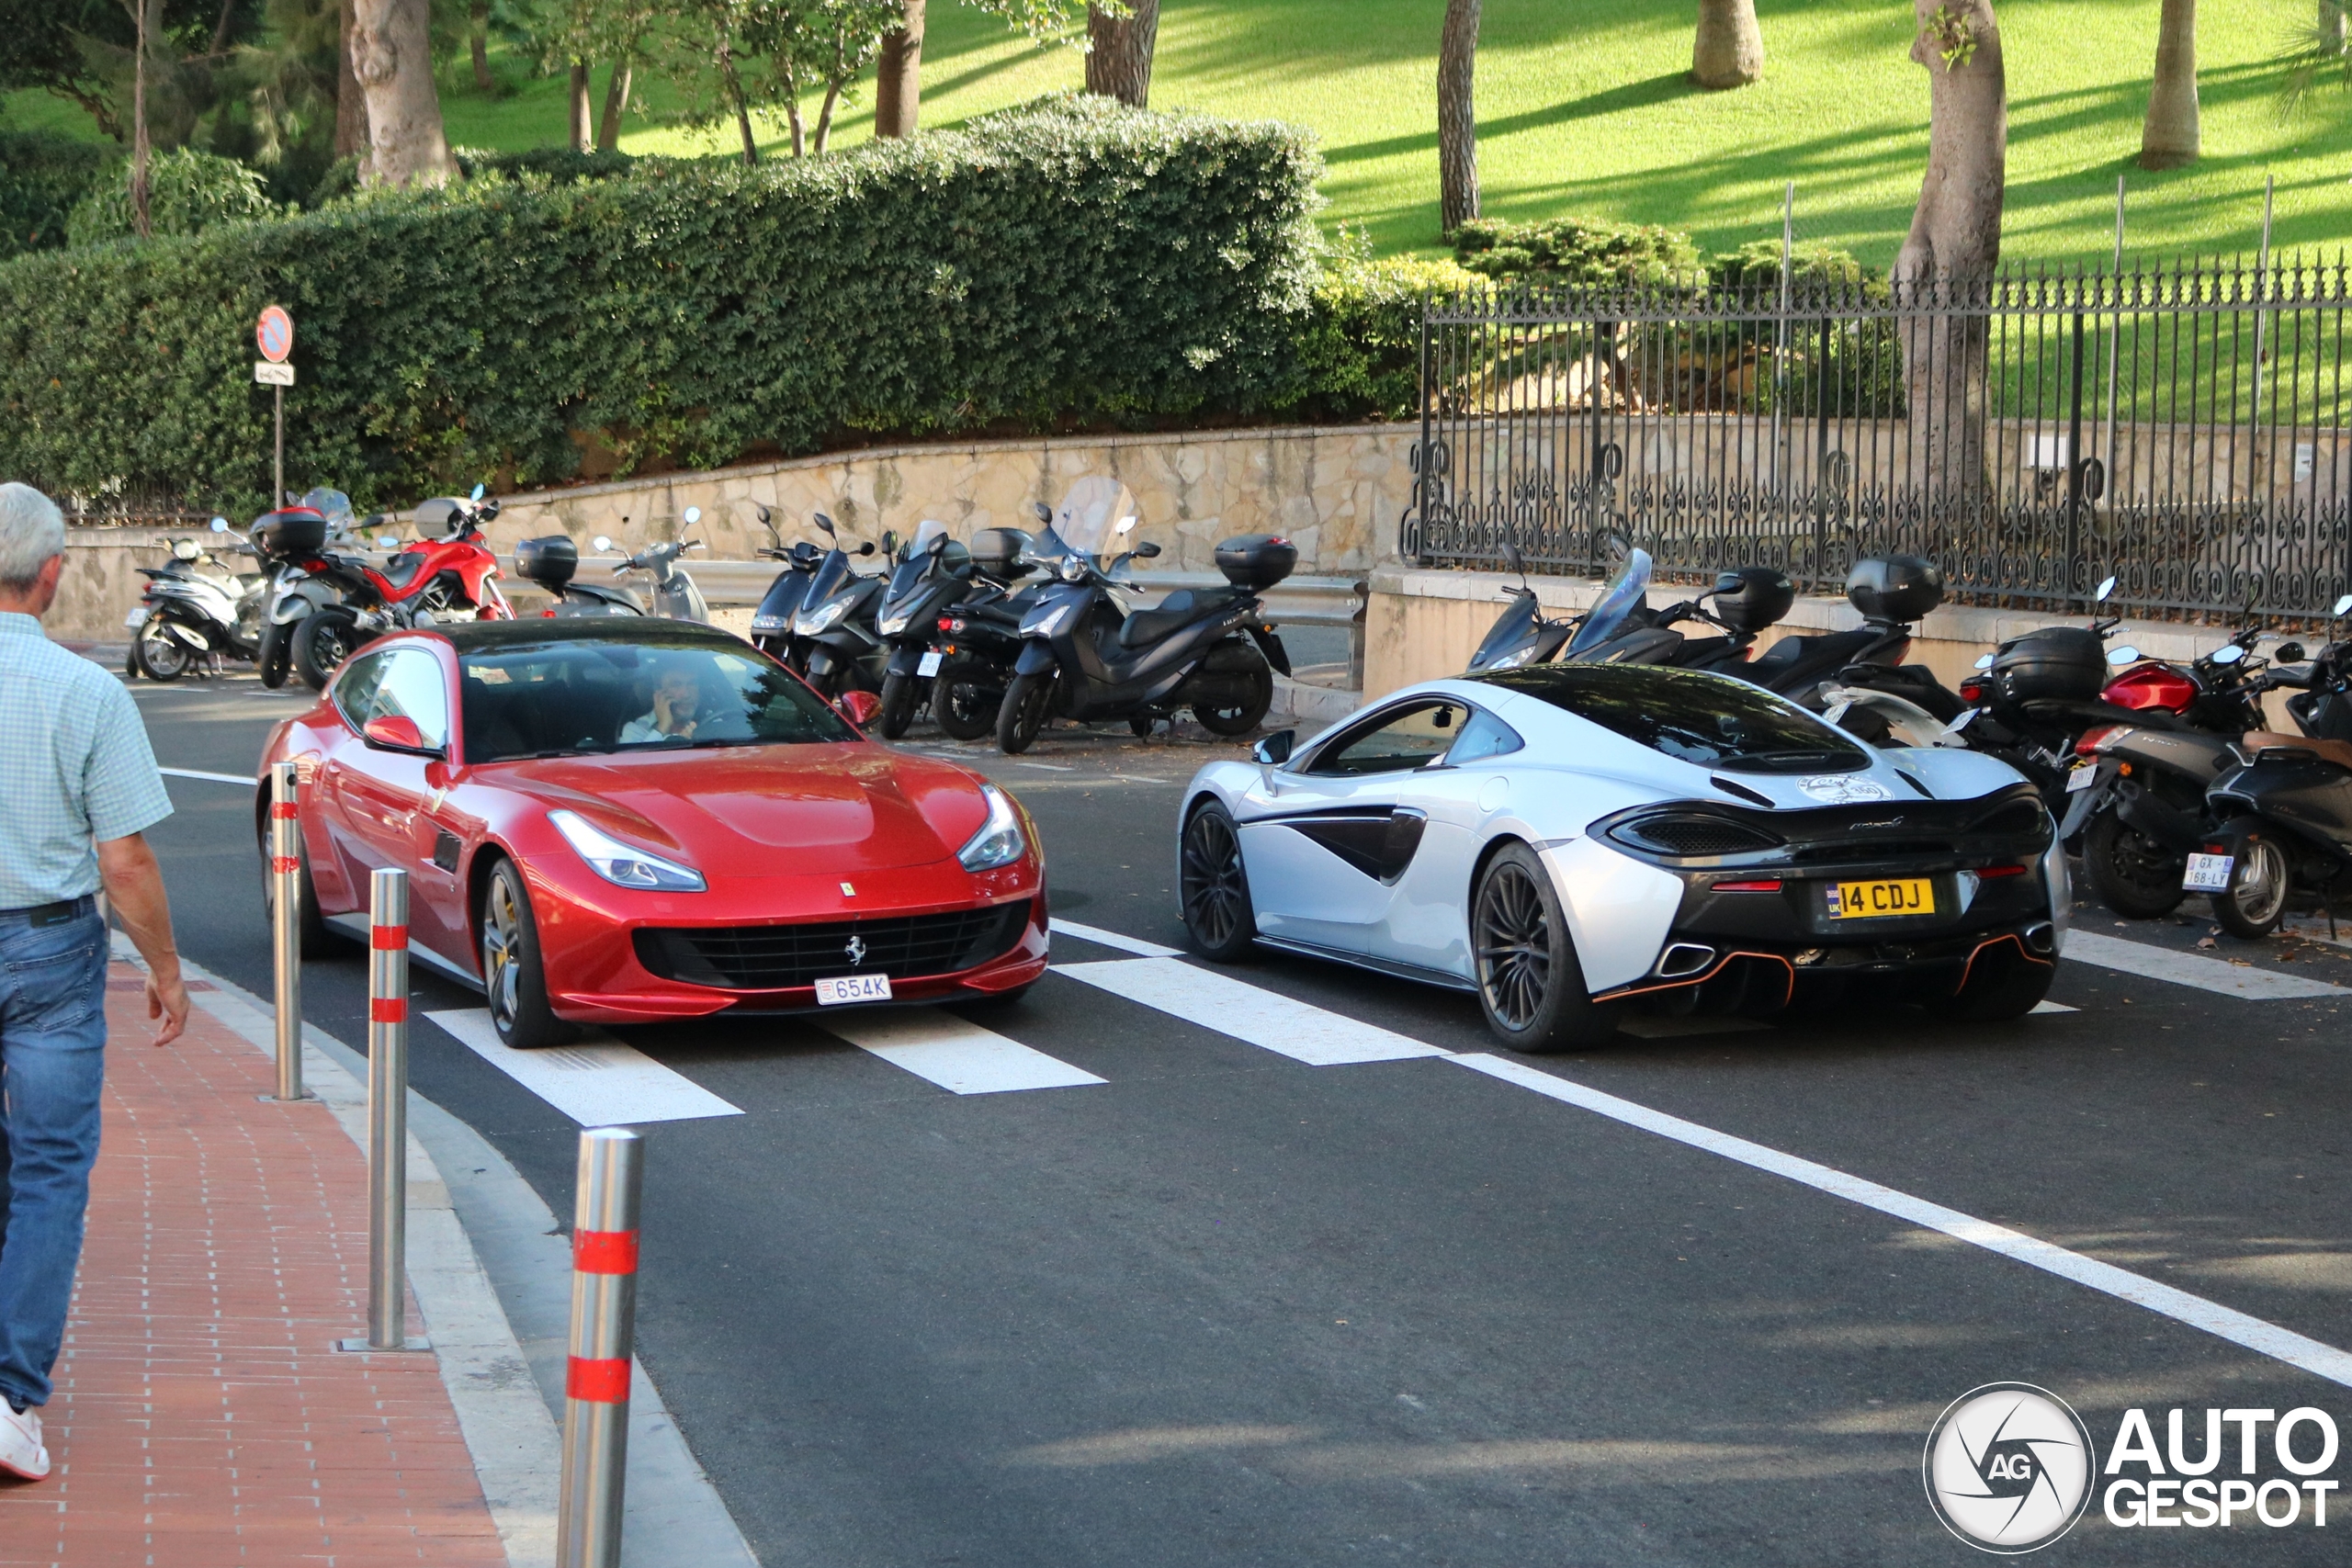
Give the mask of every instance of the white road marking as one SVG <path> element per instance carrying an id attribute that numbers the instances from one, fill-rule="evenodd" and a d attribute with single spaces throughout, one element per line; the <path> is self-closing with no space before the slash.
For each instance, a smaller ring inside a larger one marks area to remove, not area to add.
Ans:
<path id="1" fill-rule="evenodd" d="M 248 787 L 254 787 L 258 782 L 256 778 L 179 768 L 159 767 L 157 772 L 165 776 Z"/>
<path id="2" fill-rule="evenodd" d="M 620 1125 L 743 1114 L 741 1110 L 624 1043 L 606 1041 L 535 1050 L 516 1050 L 499 1042 L 486 1008 L 427 1012 L 424 1017 L 582 1126 Z"/>
<path id="3" fill-rule="evenodd" d="M 2046 999 L 2038 1003 L 2030 1011 L 2033 1014 L 2061 1014 L 2076 1012 L 2080 1010 L 2074 1007 L 2051 1001 Z"/>
<path id="4" fill-rule="evenodd" d="M 1449 1055 L 1441 1048 L 1298 1001 L 1168 956 L 1057 965 L 1055 972 L 1313 1066 Z"/>
<path id="5" fill-rule="evenodd" d="M 1056 917 L 1050 919 L 1050 931 L 1146 957 L 1173 958 L 1182 956 L 1182 951 L 1096 927 Z"/>
<path id="6" fill-rule="evenodd" d="M 892 1065 L 961 1096 L 1103 1084 L 1105 1079 L 944 1011 L 922 1010 L 857 1012 L 813 1019 L 821 1028 Z"/>
<path id="7" fill-rule="evenodd" d="M 2077 930 L 2066 935 L 2064 956 L 2116 971 L 2250 999 L 2277 999 L 2351 994 L 2346 987 L 2299 976 Z"/>
<path id="8" fill-rule="evenodd" d="M 1639 1129 L 1802 1184 L 1973 1245 L 2128 1302 L 2344 1386 L 2352 1387 L 2352 1354 L 2231 1308 L 2018 1232 L 1787 1154 L 1642 1106 L 1507 1059 L 1485 1054 L 1463 1054 L 1451 1059 L 1470 1069 Z"/>
<path id="9" fill-rule="evenodd" d="M 1075 766 L 1068 765 L 1046 764 L 1041 762 L 1028 761 L 1018 761 L 1013 766 L 1048 771 L 1064 772 L 1076 772 Z"/>

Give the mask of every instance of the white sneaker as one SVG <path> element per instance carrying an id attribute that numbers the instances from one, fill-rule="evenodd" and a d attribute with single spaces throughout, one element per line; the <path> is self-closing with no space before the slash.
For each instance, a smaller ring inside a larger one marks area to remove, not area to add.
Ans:
<path id="1" fill-rule="evenodd" d="M 30 1481 L 43 1480 L 51 1470 L 51 1460 L 42 1439 L 41 1426 L 38 1413 L 30 1408 L 19 1415 L 4 1400 L 0 1400 L 0 1471 Z"/>

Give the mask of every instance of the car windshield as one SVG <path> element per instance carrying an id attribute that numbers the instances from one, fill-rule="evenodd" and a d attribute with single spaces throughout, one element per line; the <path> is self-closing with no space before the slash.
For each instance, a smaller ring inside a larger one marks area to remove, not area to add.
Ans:
<path id="1" fill-rule="evenodd" d="M 1871 758 L 1862 747 L 1821 719 L 1772 693 L 1728 677 L 1662 667 L 1555 664 L 1477 676 L 1482 682 L 1522 693 L 1664 754 L 1707 768 L 1758 773 L 1842 773 L 1867 769 Z"/>
<path id="2" fill-rule="evenodd" d="M 850 741 L 855 733 L 797 679 L 753 652 L 684 639 L 626 641 L 583 638 L 472 649 L 460 653 L 465 753 L 469 763 L 579 754 Z"/>

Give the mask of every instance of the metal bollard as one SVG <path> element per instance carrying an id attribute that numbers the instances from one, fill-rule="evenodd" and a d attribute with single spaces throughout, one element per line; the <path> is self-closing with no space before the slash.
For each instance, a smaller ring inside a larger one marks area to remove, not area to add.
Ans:
<path id="1" fill-rule="evenodd" d="M 584 1129 L 580 1136 L 573 1241 L 574 1268 L 557 1549 L 557 1568 L 618 1568 L 622 1537 L 641 1173 L 641 1142 L 637 1134 L 621 1128 Z"/>
<path id="2" fill-rule="evenodd" d="M 299 769 L 297 763 L 283 761 L 271 764 L 268 842 L 273 897 L 272 935 L 275 962 L 275 1021 L 277 1077 L 276 1100 L 288 1101 L 310 1099 L 303 1085 L 300 920 L 300 856 L 299 813 Z"/>
<path id="3" fill-rule="evenodd" d="M 371 932 L 369 964 L 369 1166 L 370 1190 L 368 1348 L 377 1350 L 424 1349 L 426 1342 L 405 1336 L 405 1235 L 408 966 L 409 874 L 398 869 L 378 869 L 371 874 Z"/>

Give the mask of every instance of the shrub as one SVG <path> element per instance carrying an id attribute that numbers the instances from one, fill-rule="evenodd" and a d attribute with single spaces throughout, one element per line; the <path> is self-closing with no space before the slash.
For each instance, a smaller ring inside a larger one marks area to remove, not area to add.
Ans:
<path id="1" fill-rule="evenodd" d="M 622 459 L 711 466 L 758 449 L 806 452 L 845 429 L 914 433 L 1082 421 L 1127 422 L 1264 409 L 1290 383 L 1291 337 L 1309 305 L 1318 157 L 1289 127 L 1134 111 L 1097 99 L 1053 102 L 945 131 L 753 169 L 720 163 L 676 165 L 658 180 L 478 181 L 438 192 L 381 193 L 280 221 L 229 227 L 178 239 L 28 256 L 0 266 L 0 472 L 84 491 L 113 482 L 173 491 L 202 504 L 252 510 L 268 487 L 268 402 L 250 382 L 253 318 L 273 300 L 295 316 L 300 383 L 288 397 L 288 474 L 299 483 L 335 482 L 374 506 L 472 483 L 543 483 L 577 471 L 581 441 L 602 440 Z"/>
<path id="2" fill-rule="evenodd" d="M 60 247 L 66 243 L 66 220 L 70 211 L 90 187 L 107 161 L 109 150 L 103 144 L 75 140 L 51 132 L 0 131 L 0 261 L 28 251 Z"/>
<path id="3" fill-rule="evenodd" d="M 1418 407 L 1421 322 L 1425 302 L 1489 287 L 1487 280 L 1449 261 L 1400 258 L 1374 261 L 1351 256 L 1331 261 L 1315 288 L 1310 313 L 1297 335 L 1295 389 L 1278 402 L 1306 418 L 1407 417 Z"/>
<path id="4" fill-rule="evenodd" d="M 1657 226 L 1623 226 L 1586 220 L 1562 219 L 1542 223 L 1513 223 L 1487 219 L 1465 221 L 1454 235 L 1457 258 L 1464 268 L 1487 276 L 1564 286 L 1638 286 L 1688 280 L 1700 270 L 1701 255 L 1688 234 Z"/>
<path id="5" fill-rule="evenodd" d="M 268 197 L 262 175 L 242 163 L 187 147 L 153 152 L 150 162 L 150 228 L 154 236 L 190 236 L 218 225 L 273 217 L 283 210 Z M 130 167 L 127 160 L 107 172 L 74 207 L 66 220 L 68 238 L 74 245 L 87 245 L 128 238 L 134 233 L 130 187 Z"/>
<path id="6" fill-rule="evenodd" d="M 1884 283 L 1877 274 L 1868 272 L 1851 253 L 1809 242 L 1793 246 L 1790 254 L 1792 285 L 1795 288 L 1855 287 Z M 1776 239 L 1760 239 L 1714 256 L 1707 265 L 1710 281 L 1726 288 L 1778 287 L 1781 263 L 1781 243 Z"/>

